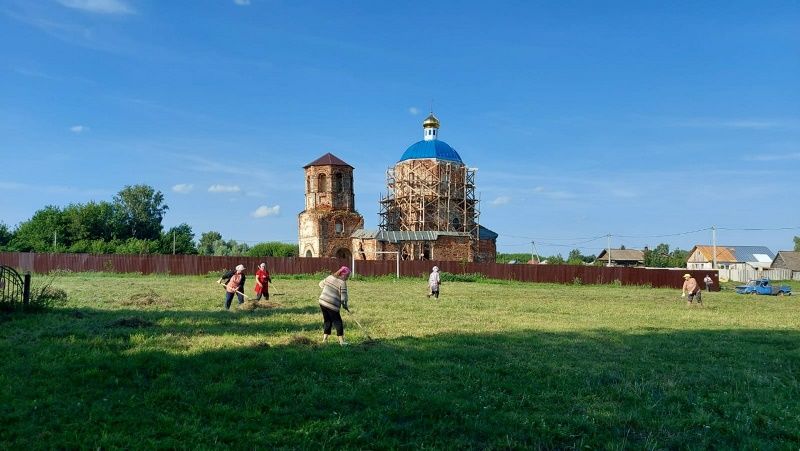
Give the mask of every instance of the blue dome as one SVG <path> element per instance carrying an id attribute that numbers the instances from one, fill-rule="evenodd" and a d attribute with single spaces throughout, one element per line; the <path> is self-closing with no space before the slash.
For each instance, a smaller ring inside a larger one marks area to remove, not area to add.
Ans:
<path id="1" fill-rule="evenodd" d="M 456 150 L 443 141 L 437 140 L 432 140 L 428 141 L 422 140 L 410 146 L 404 153 L 399 161 L 414 159 L 420 159 L 433 158 L 441 160 L 447 160 L 464 164 Z"/>

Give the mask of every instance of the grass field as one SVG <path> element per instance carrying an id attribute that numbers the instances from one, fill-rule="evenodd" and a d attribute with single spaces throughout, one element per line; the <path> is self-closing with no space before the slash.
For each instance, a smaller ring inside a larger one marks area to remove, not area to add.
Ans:
<path id="1" fill-rule="evenodd" d="M 0 449 L 51 448 L 443 448 L 447 449 L 568 448 L 692 448 L 797 449 L 800 445 L 800 297 L 737 296 L 729 291 L 705 295 L 705 308 L 687 308 L 676 290 L 631 287 L 505 283 L 444 283 L 440 301 L 427 300 L 424 280 L 357 280 L 349 282 L 352 310 L 376 341 L 368 343 L 354 322 L 345 317 L 348 346 L 322 345 L 317 279 L 277 279 L 273 299 L 279 307 L 227 313 L 221 309 L 223 293 L 210 277 L 129 276 L 73 273 L 56 282 L 69 293 L 68 305 L 48 313 L 0 315 Z"/>

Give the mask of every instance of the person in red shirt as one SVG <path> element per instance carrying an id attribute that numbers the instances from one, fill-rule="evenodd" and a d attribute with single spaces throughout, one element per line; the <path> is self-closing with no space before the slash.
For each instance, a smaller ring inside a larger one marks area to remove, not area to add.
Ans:
<path id="1" fill-rule="evenodd" d="M 269 300 L 269 282 L 271 282 L 271 278 L 269 273 L 266 269 L 266 263 L 261 263 L 258 270 L 256 272 L 256 277 L 255 290 L 256 296 L 255 300 L 258 301 L 263 297 L 267 300 Z"/>

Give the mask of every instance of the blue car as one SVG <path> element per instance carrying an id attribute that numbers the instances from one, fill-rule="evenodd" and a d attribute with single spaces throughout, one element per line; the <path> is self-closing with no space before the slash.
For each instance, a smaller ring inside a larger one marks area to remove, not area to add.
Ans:
<path id="1" fill-rule="evenodd" d="M 780 296 L 787 295 L 791 295 L 791 287 L 787 285 L 775 286 L 771 284 L 769 278 L 762 278 L 758 280 L 751 280 L 745 285 L 737 286 L 735 289 L 737 294 L 764 295 L 775 295 Z"/>

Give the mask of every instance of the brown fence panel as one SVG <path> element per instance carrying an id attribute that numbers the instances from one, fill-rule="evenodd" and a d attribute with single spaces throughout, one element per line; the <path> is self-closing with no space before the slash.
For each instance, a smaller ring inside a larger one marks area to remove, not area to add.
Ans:
<path id="1" fill-rule="evenodd" d="M 281 257 L 241 257 L 185 255 L 120 255 L 25 253 L 0 253 L 0 264 L 38 273 L 45 273 L 60 269 L 78 272 L 90 271 L 149 274 L 154 273 L 184 275 L 220 274 L 224 270 L 243 263 L 248 273 L 253 274 L 260 262 L 265 262 L 271 274 L 310 274 L 322 272 L 331 273 L 343 265 L 349 266 L 351 262 L 342 259 L 328 258 Z M 718 271 L 676 269 L 609 267 L 566 265 L 515 265 L 491 263 L 469 263 L 454 261 L 400 261 L 400 276 L 426 278 L 435 264 L 441 271 L 454 274 L 478 273 L 488 278 L 529 282 L 569 284 L 601 284 L 618 283 L 624 285 L 648 285 L 654 287 L 681 288 L 683 281 L 682 275 L 688 272 L 702 285 L 702 280 L 707 273 L 714 280 L 713 291 L 719 291 Z M 396 260 L 363 261 L 357 260 L 354 273 L 365 276 L 395 275 L 396 270 Z"/>

